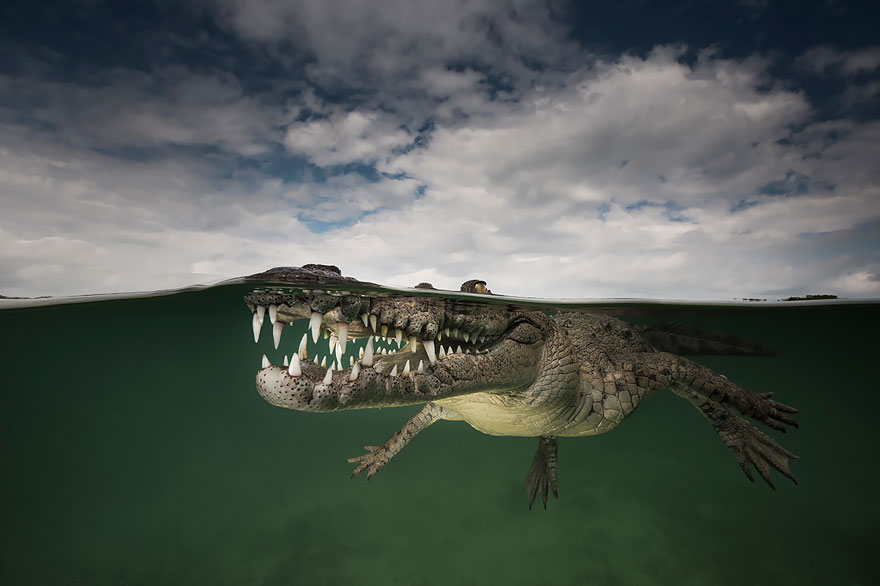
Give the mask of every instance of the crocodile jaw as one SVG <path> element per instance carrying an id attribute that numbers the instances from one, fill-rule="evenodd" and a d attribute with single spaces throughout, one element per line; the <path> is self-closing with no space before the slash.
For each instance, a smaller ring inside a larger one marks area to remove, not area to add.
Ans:
<path id="1" fill-rule="evenodd" d="M 511 339 L 512 334 L 535 326 L 521 323 L 509 327 L 502 308 L 483 310 L 479 316 L 458 314 L 434 303 L 430 315 L 409 298 L 382 299 L 333 304 L 336 299 L 313 295 L 309 298 L 290 296 L 285 303 L 265 306 L 250 303 L 255 341 L 259 339 L 264 319 L 269 318 L 277 349 L 285 325 L 297 319 L 309 319 L 310 329 L 300 342 L 299 351 L 281 366 L 273 365 L 264 354 L 262 367 L 256 377 L 256 386 L 261 396 L 273 405 L 299 410 L 316 411 L 415 404 L 458 394 L 493 388 L 509 388 L 512 383 L 522 384 L 523 377 L 531 375 L 537 360 L 535 336 L 526 344 Z M 329 364 L 323 361 L 320 366 L 309 361 L 307 354 L 308 336 L 317 344 L 326 339 Z M 348 369 L 344 370 L 343 355 L 347 341 L 367 337 L 368 341 L 357 362 L 352 356 Z M 395 340 L 401 350 L 381 355 L 373 342 Z M 393 326 L 406 311 L 422 319 L 410 319 L 403 331 Z M 522 357 L 528 346 L 529 359 L 513 369 L 507 363 Z M 353 319 L 343 311 L 343 306 L 364 312 Z M 320 300 L 323 313 L 315 309 L 315 299 Z"/>
<path id="2" fill-rule="evenodd" d="M 397 355 L 385 356 L 373 366 L 361 366 L 359 361 L 350 370 L 342 371 L 327 370 L 310 362 L 299 365 L 300 373 L 292 376 L 289 368 L 269 364 L 256 373 L 256 386 L 259 393 L 266 401 L 275 406 L 305 411 L 319 411 L 408 405 L 492 390 L 500 391 L 527 387 L 534 379 L 539 368 L 542 343 L 523 344 L 512 340 L 503 340 L 482 354 L 451 353 L 426 366 L 424 358 L 419 359 L 419 367 L 415 370 L 408 366 L 399 372 L 396 363 L 388 372 L 388 364 L 401 358 Z"/>

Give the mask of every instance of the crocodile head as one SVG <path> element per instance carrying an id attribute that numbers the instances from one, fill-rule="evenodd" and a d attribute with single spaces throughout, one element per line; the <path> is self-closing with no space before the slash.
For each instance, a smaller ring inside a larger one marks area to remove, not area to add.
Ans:
<path id="1" fill-rule="evenodd" d="M 287 365 L 272 365 L 264 355 L 263 366 L 256 375 L 256 385 L 261 396 L 272 405 L 304 411 L 323 411 L 414 404 L 476 392 L 512 390 L 527 387 L 536 377 L 548 324 L 541 312 L 519 310 L 506 305 L 475 302 L 467 298 L 439 296 L 435 293 L 411 296 L 383 295 L 376 285 L 342 276 L 337 267 L 323 265 L 277 268 L 248 278 L 257 280 L 296 283 L 294 292 L 254 291 L 244 298 L 253 313 L 254 335 L 257 340 L 265 315 L 269 317 L 277 344 L 285 325 L 301 319 L 310 320 L 308 335 L 314 343 L 326 343 L 329 356 L 337 356 L 337 369 L 309 361 L 306 336 Z M 342 364 L 342 356 L 352 340 L 367 340 L 360 358 L 350 357 L 351 364 Z M 491 295 L 482 280 L 470 280 L 462 285 L 463 292 Z M 393 339 L 398 350 L 385 354 L 377 351 L 377 343 Z M 423 282 L 417 289 L 433 289 L 432 285 Z"/>

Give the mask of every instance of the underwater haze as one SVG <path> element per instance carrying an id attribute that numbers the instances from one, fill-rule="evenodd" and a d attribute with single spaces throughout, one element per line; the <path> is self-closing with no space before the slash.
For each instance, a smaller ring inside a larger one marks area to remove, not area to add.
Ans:
<path id="1" fill-rule="evenodd" d="M 629 320 L 673 322 L 729 334 L 773 348 L 774 356 L 690 356 L 753 392 L 775 392 L 774 399 L 798 408 L 799 428 L 784 435 L 761 428 L 801 458 L 791 463 L 797 486 L 774 471 L 775 492 L 759 480 L 751 484 L 709 424 L 691 405 L 667 391 L 654 395 L 616 429 L 602 436 L 559 439 L 559 499 L 529 510 L 523 480 L 535 453 L 535 438 L 485 436 L 461 422 L 441 421 L 422 433 L 371 480 L 349 479 L 353 466 L 345 460 L 387 440 L 419 406 L 309 414 L 270 406 L 254 390 L 263 352 L 279 364 L 281 351 L 294 352 L 308 322 L 297 323 L 276 351 L 266 330 L 255 345 L 243 285 L 228 284 L 161 296 L 0 309 L 0 506 L 2 510 L 0 584 L 10 584 L 414 585 L 487 584 L 870 585 L 880 583 L 876 552 L 880 511 L 877 454 L 880 447 L 880 393 L 876 372 L 880 310 L 878 303 L 711 306 L 656 304 Z"/>

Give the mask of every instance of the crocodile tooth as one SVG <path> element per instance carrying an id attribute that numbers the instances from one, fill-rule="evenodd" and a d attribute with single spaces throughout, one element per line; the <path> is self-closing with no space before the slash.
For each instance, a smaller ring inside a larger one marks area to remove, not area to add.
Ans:
<path id="1" fill-rule="evenodd" d="M 313 360 L 316 365 L 319 365 L 318 356 L 316 355 Z"/>
<path id="2" fill-rule="evenodd" d="M 265 306 L 258 305 L 256 308 L 256 313 L 257 313 L 260 324 L 262 325 L 264 319 L 266 308 Z"/>
<path id="3" fill-rule="evenodd" d="M 403 338 L 403 334 L 402 330 L 398 329 L 395 329 L 395 341 L 399 347 L 402 342 Z"/>
<path id="4" fill-rule="evenodd" d="M 334 348 L 334 353 L 336 357 L 337 361 L 341 369 L 342 361 L 342 352 L 341 345 L 339 341 L 337 341 Z"/>
<path id="5" fill-rule="evenodd" d="M 269 318 L 271 323 L 274 324 L 277 322 L 277 314 L 278 306 L 275 304 L 270 304 L 268 307 Z"/>
<path id="6" fill-rule="evenodd" d="M 377 330 L 377 316 L 375 315 L 370 315 L 369 319 L 370 321 L 370 326 L 374 334 Z"/>
<path id="7" fill-rule="evenodd" d="M 320 363 L 321 368 L 322 367 L 326 367 L 327 365 L 327 356 L 323 357 Z"/>
<path id="8" fill-rule="evenodd" d="M 329 339 L 331 332 L 328 330 L 323 330 L 323 338 L 325 339 Z"/>
<path id="9" fill-rule="evenodd" d="M 424 367 L 423 360 L 420 360 L 417 368 L 417 372 L 420 373 L 424 373 Z"/>
<path id="10" fill-rule="evenodd" d="M 451 330 L 451 337 L 455 338 L 459 338 L 460 336 L 460 332 L 459 328 L 453 328 L 455 329 Z"/>
<path id="11" fill-rule="evenodd" d="M 414 353 L 416 352 L 418 347 L 418 343 L 416 338 L 415 336 L 411 336 L 408 341 L 409 347 L 410 347 L 410 351 Z"/>
<path id="12" fill-rule="evenodd" d="M 365 328 L 369 327 L 369 317 L 370 317 L 368 313 L 364 313 L 360 316 Z"/>
<path id="13" fill-rule="evenodd" d="M 435 344 L 434 340 L 425 340 L 421 343 L 423 343 L 430 363 L 432 364 L 436 363 L 437 359 L 435 351 Z"/>
<path id="14" fill-rule="evenodd" d="M 301 339 L 298 350 L 300 357 L 304 360 L 308 358 L 307 353 L 307 334 L 304 333 Z"/>
<path id="15" fill-rule="evenodd" d="M 439 354 L 439 358 L 445 358 L 446 356 L 446 352 L 443 346 L 444 345 L 440 345 Z"/>
<path id="16" fill-rule="evenodd" d="M 397 367 L 396 363 L 393 367 L 391 373 L 390 371 L 390 375 L 391 377 L 395 377 L 398 375 L 397 371 Z"/>
<path id="17" fill-rule="evenodd" d="M 336 344 L 337 344 L 338 340 L 337 336 L 334 334 L 330 334 L 328 347 L 332 349 L 335 348 Z"/>
<path id="18" fill-rule="evenodd" d="M 262 368 L 265 368 L 271 365 L 270 361 L 269 360 L 265 354 L 263 354 L 262 357 Z"/>
<path id="19" fill-rule="evenodd" d="M 373 362 L 373 356 L 374 352 L 373 343 L 373 337 L 369 337 L 365 347 L 364 354 L 362 358 L 362 363 L 366 366 L 372 366 Z"/>
<path id="20" fill-rule="evenodd" d="M 443 335 L 442 331 L 438 331 L 437 333 L 436 340 L 441 342 Z"/>
<path id="21" fill-rule="evenodd" d="M 465 332 L 462 334 L 465 342 L 468 342 L 470 337 L 469 333 Z"/>
<path id="22" fill-rule="evenodd" d="M 283 366 L 289 366 L 289 361 L 287 355 L 284 355 L 283 360 Z"/>
<path id="23" fill-rule="evenodd" d="M 355 363 L 354 358 L 355 357 L 351 356 L 349 358 L 349 367 L 353 367 Z"/>
<path id="24" fill-rule="evenodd" d="M 443 329 L 443 335 L 447 337 L 449 337 L 451 334 L 450 329 L 451 328 L 447 327 Z"/>
<path id="25" fill-rule="evenodd" d="M 312 312 L 310 319 L 310 327 L 312 335 L 313 342 L 317 343 L 319 337 L 321 332 L 321 326 L 322 314 L 318 312 Z"/>
<path id="26" fill-rule="evenodd" d="M 358 353 L 358 360 L 362 359 L 364 356 L 364 347 L 360 347 Z"/>
<path id="27" fill-rule="evenodd" d="M 466 349 L 465 350 L 465 354 L 470 354 L 472 353 L 470 349 L 468 348 Z"/>
<path id="28" fill-rule="evenodd" d="M 254 338 L 254 342 L 257 343 L 259 338 L 260 331 L 262 322 L 260 321 L 258 316 L 256 312 L 253 314 L 252 325 Z"/>
<path id="29" fill-rule="evenodd" d="M 341 347 L 342 352 L 344 353 L 346 349 L 347 340 L 348 334 L 348 322 L 337 322 L 338 336 Z"/>
<path id="30" fill-rule="evenodd" d="M 278 349 L 284 325 L 284 322 L 276 321 L 273 325 L 273 340 L 275 349 Z"/>
<path id="31" fill-rule="evenodd" d="M 387 337 L 388 330 L 388 326 L 384 324 L 380 327 L 380 333 L 383 338 Z"/>
<path id="32" fill-rule="evenodd" d="M 351 373 L 349 374 L 348 381 L 352 382 L 356 381 L 359 375 L 360 369 L 360 364 L 356 362 L 352 365 Z"/>
<path id="33" fill-rule="evenodd" d="M 409 375 L 410 371 L 410 362 L 411 361 L 407 360 L 401 374 L 404 376 Z"/>
<path id="34" fill-rule="evenodd" d="M 323 379 L 323 384 L 328 385 L 332 383 L 332 369 L 330 368 L 329 367 Z"/>
<path id="35" fill-rule="evenodd" d="M 311 290 L 309 289 L 303 289 L 301 290 L 304 295 L 309 295 L 311 294 Z"/>
<path id="36" fill-rule="evenodd" d="M 374 368 L 374 371 L 377 373 L 382 373 L 382 367 L 381 363 L 377 363 Z"/>
<path id="37" fill-rule="evenodd" d="M 291 361 L 289 366 L 288 373 L 291 376 L 299 376 L 302 374 L 299 356 L 298 354 L 293 354 L 291 357 Z"/>
<path id="38" fill-rule="evenodd" d="M 462 349 L 460 345 L 458 345 L 455 351 L 455 353 L 459 354 L 462 353 Z"/>

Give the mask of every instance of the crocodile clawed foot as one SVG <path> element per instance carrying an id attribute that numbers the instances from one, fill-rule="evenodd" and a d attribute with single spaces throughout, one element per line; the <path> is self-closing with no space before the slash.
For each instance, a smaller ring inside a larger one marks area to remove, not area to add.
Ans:
<path id="1" fill-rule="evenodd" d="M 557 470 L 557 438 L 543 435 L 539 440 L 539 446 L 525 480 L 525 488 L 529 497 L 529 508 L 530 510 L 537 494 L 540 489 L 544 508 L 547 509 L 548 491 L 552 490 L 554 497 L 558 499 Z"/>
<path id="2" fill-rule="evenodd" d="M 391 459 L 392 455 L 385 446 L 369 446 L 364 446 L 368 453 L 347 459 L 347 463 L 357 463 L 359 464 L 352 473 L 350 478 L 353 478 L 365 470 L 367 470 L 366 480 L 368 480 L 386 464 Z"/>
<path id="3" fill-rule="evenodd" d="M 797 409 L 783 403 L 772 400 L 772 392 L 756 394 L 761 399 L 764 412 L 761 416 L 757 416 L 757 419 L 769 427 L 785 433 L 786 431 L 785 424 L 797 428 L 799 423 L 791 416 L 798 413 Z"/>
<path id="4" fill-rule="evenodd" d="M 789 460 L 799 458 L 740 417 L 730 416 L 719 429 L 719 434 L 726 445 L 730 448 L 746 476 L 752 481 L 755 481 L 750 468 L 754 467 L 766 483 L 775 490 L 769 474 L 772 467 L 797 484 L 796 480 L 792 474 L 789 465 Z"/>

